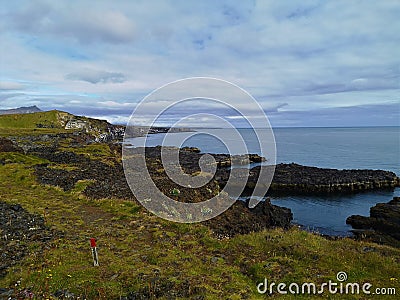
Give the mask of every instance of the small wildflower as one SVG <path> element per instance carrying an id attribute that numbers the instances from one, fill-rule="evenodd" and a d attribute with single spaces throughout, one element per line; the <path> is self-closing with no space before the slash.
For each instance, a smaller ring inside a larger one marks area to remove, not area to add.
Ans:
<path id="1" fill-rule="evenodd" d="M 72 275 L 68 274 L 67 277 L 72 278 Z"/>
<path id="2" fill-rule="evenodd" d="M 391 280 L 390 281 L 394 282 L 398 281 L 398 279 L 393 277 L 389 279 Z"/>

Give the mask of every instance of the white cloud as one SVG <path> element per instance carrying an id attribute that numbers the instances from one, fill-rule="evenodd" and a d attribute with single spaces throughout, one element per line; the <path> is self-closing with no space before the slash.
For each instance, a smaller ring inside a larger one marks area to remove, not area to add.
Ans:
<path id="1" fill-rule="evenodd" d="M 104 8 L 97 2 L 95 8 L 92 2 L 83 2 L 79 5 L 65 1 L 52 2 L 48 1 L 38 1 L 34 3 L 29 2 L 19 7 L 15 14 L 12 15 L 10 25 L 15 28 L 21 31 L 45 36 L 49 35 L 55 38 L 71 38 L 83 43 L 89 43 L 95 41 L 99 41 L 111 43 L 121 43 L 133 41 L 135 34 L 135 27 L 133 21 L 128 18 L 123 12 L 114 10 L 110 7 Z"/>
<path id="2" fill-rule="evenodd" d="M 133 108 L 134 104 L 132 103 L 121 103 L 114 101 L 99 101 L 98 103 L 100 106 L 112 108 L 124 108 L 128 107 Z"/>
<path id="3" fill-rule="evenodd" d="M 110 72 L 98 70 L 88 69 L 83 69 L 66 75 L 65 78 L 69 80 L 76 80 L 85 81 L 93 84 L 102 83 L 121 83 L 127 80 L 124 74 L 117 72 Z"/>
<path id="4" fill-rule="evenodd" d="M 12 81 L 0 81 L 0 90 L 20 90 L 25 88 L 25 85 L 22 84 L 18 82 Z"/>
<path id="5" fill-rule="evenodd" d="M 64 105 L 65 109 L 81 109 L 81 114 L 89 113 L 102 101 L 101 108 L 122 110 L 126 103 L 137 103 L 147 94 L 162 85 L 181 78 L 196 76 L 218 77 L 239 85 L 253 94 L 265 110 L 286 112 L 339 107 L 346 105 L 366 105 L 399 102 L 399 60 L 400 44 L 396 38 L 400 25 L 400 7 L 396 1 L 303 1 L 295 3 L 287 1 L 246 1 L 233 3 L 228 1 L 121 1 L 113 3 L 104 1 L 82 1 L 75 3 L 68 1 L 36 1 L 19 3 L 7 2 L 0 16 L 0 42 L 8 48 L 0 50 L 1 80 L 14 85 L 12 93 L 24 93 L 11 97 L 2 95 L 4 105 L 26 105 L 27 101 L 37 101 L 39 106 L 48 107 Z M 62 96 L 66 103 L 59 103 Z"/>
<path id="6" fill-rule="evenodd" d="M 107 120 L 110 123 L 115 124 L 126 125 L 128 122 L 130 117 L 129 116 L 111 115 L 112 114 L 104 115 L 93 115 L 89 114 L 88 117 L 91 117 L 103 120 Z"/>

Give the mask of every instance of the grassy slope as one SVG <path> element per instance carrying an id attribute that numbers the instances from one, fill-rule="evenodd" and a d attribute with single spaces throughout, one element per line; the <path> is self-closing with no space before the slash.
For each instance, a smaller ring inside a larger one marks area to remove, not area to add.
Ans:
<path id="1" fill-rule="evenodd" d="M 24 134 L 32 134 L 29 130 L 34 129 L 39 132 L 46 133 L 57 133 L 64 130 L 66 121 L 72 118 L 89 122 L 93 128 L 96 128 L 100 130 L 105 130 L 107 126 L 107 122 L 103 120 L 94 119 L 81 116 L 75 116 L 66 112 L 55 110 L 25 114 L 14 114 L 0 115 L 0 135 L 6 136 L 13 132 L 15 135 L 15 129 L 24 130 Z M 38 128 L 38 124 L 43 125 L 48 128 Z M 18 134 L 22 134 L 19 131 Z"/>
<path id="2" fill-rule="evenodd" d="M 41 124 L 52 125 L 56 128 L 62 128 L 58 118 L 59 112 L 55 110 L 45 112 L 41 112 L 26 114 L 18 114 L 0 115 L 0 128 L 36 128 L 36 124 Z"/>
<path id="3" fill-rule="evenodd" d="M 63 232 L 65 236 L 57 239 L 40 255 L 36 245 L 27 241 L 31 252 L 0 281 L 0 286 L 12 286 L 21 279 L 21 287 L 32 287 L 35 293 L 47 296 L 58 289 L 67 289 L 77 294 L 81 293 L 89 299 L 112 299 L 147 286 L 160 284 L 156 277 L 169 280 L 179 285 L 188 280 L 193 285 L 207 290 L 206 297 L 210 299 L 264 299 L 256 291 L 256 283 L 267 277 L 271 282 L 311 282 L 321 283 L 335 278 L 337 272 L 346 271 L 351 282 L 371 282 L 374 286 L 389 287 L 395 286 L 399 293 L 400 267 L 400 250 L 346 239 L 331 241 L 295 228 L 289 231 L 275 229 L 224 240 L 216 240 L 206 227 L 200 224 L 177 224 L 157 218 L 132 202 L 118 199 L 89 200 L 80 193 L 88 182 L 79 182 L 73 192 L 65 192 L 55 187 L 37 185 L 30 166 L 44 161 L 35 157 L 9 153 L 0 153 L 0 159 L 4 158 L 8 163 L 0 168 L 0 201 L 19 203 L 31 212 L 43 215 L 47 206 L 48 210 L 46 218 L 47 225 Z M 89 237 L 96 237 L 98 241 L 100 267 L 92 267 Z M 100 150 L 101 146 L 97 144 L 95 152 L 104 158 L 111 153 Z M 359 299 L 359 296 L 347 295 L 336 299 Z M 373 247 L 375 251 L 365 253 L 364 247 Z M 335 299 L 326 293 L 325 298 Z M 297 299 L 309 299 L 308 295 Z"/>
<path id="4" fill-rule="evenodd" d="M 7 127 L 0 127 L 0 136 L 4 137 L 11 136 L 24 136 L 28 135 L 35 136 L 33 135 L 52 134 L 64 133 L 68 132 L 68 130 L 57 128 L 22 128 L 18 129 L 18 132 L 16 132 L 15 128 Z"/>

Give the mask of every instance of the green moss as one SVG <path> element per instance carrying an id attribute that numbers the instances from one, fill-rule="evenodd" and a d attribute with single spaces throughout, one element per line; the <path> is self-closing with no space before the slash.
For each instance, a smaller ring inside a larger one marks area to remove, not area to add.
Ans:
<path id="1" fill-rule="evenodd" d="M 114 153 L 110 149 L 109 145 L 104 143 L 94 143 L 86 145 L 83 145 L 79 147 L 70 147 L 69 143 L 64 141 L 59 148 L 59 151 L 66 151 L 73 152 L 77 154 L 83 155 L 91 159 L 100 160 L 108 164 L 112 164 L 116 161 L 120 161 L 120 158 L 116 157 Z"/>
<path id="2" fill-rule="evenodd" d="M 13 136 L 17 137 L 20 136 L 34 136 L 46 134 L 56 134 L 69 132 L 67 130 L 59 128 L 22 128 L 2 127 L 0 125 L 0 136 L 4 137 Z"/>
<path id="3" fill-rule="evenodd" d="M 83 192 L 87 186 L 94 182 L 92 181 L 94 180 L 78 180 L 75 184 L 74 188 L 71 191 L 71 193 L 78 193 L 78 194 Z M 71 169 L 74 169 L 74 167 L 71 167 Z"/>
<path id="4" fill-rule="evenodd" d="M 49 163 L 49 161 L 45 159 L 42 159 L 32 155 L 25 155 L 20 153 L 10 152 L 0 152 L 0 160 L 3 160 L 6 164 L 13 163 L 25 164 L 26 165 L 31 166 L 36 164 Z"/>

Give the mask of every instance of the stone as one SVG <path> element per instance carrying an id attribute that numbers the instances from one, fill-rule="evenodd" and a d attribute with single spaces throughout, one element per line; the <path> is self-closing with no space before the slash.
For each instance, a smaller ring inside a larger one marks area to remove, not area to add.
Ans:
<path id="1" fill-rule="evenodd" d="M 56 235 L 60 236 L 57 232 L 50 229 L 45 226 L 44 220 L 41 216 L 28 213 L 20 204 L 10 204 L 0 201 L 0 234 L 1 232 L 0 245 L 1 260 L 0 269 L 0 278 L 6 275 L 8 268 L 14 265 L 28 253 L 28 246 L 24 243 L 20 242 L 26 240 L 30 242 L 37 242 L 42 244 L 43 248 L 49 240 L 52 240 Z M 33 227 L 36 230 L 32 230 Z"/>
<path id="2" fill-rule="evenodd" d="M 280 196 L 283 195 L 315 195 L 338 194 L 362 192 L 362 191 L 384 189 L 393 189 L 400 186 L 400 178 L 393 172 L 381 170 L 344 170 L 321 168 L 300 165 L 293 163 L 288 164 L 276 164 L 273 178 L 270 187 L 268 191 L 268 195 Z M 246 195 L 251 194 L 255 187 L 258 180 L 259 174 L 262 168 L 271 174 L 273 166 L 257 166 L 250 169 L 245 191 Z M 215 177 L 221 187 L 224 187 L 229 178 L 230 170 L 228 169 L 219 168 Z"/>
<path id="3" fill-rule="evenodd" d="M 376 242 L 389 244 L 395 246 L 400 246 L 400 197 L 395 197 L 387 203 L 379 203 L 370 208 L 370 215 L 369 217 L 357 215 L 353 215 L 347 218 L 346 223 L 351 225 L 354 228 L 353 233 L 360 238 L 368 238 Z"/>

